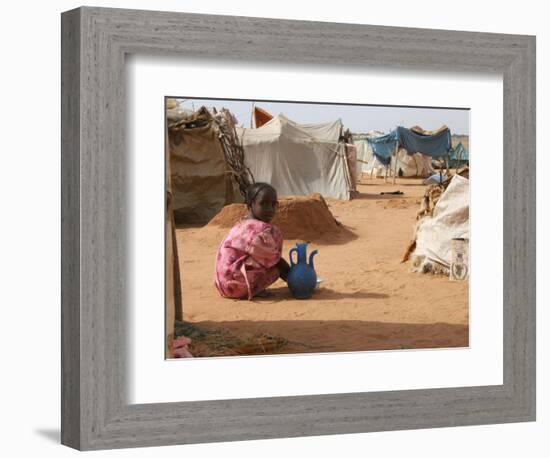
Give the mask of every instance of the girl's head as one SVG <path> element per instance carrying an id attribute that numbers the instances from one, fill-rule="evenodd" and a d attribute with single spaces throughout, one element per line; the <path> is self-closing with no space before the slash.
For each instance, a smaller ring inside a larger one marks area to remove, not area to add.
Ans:
<path id="1" fill-rule="evenodd" d="M 273 218 L 278 205 L 276 190 L 270 185 L 266 183 L 258 182 L 248 187 L 246 194 L 246 204 L 251 213 L 254 218 L 266 222 L 270 222 Z"/>

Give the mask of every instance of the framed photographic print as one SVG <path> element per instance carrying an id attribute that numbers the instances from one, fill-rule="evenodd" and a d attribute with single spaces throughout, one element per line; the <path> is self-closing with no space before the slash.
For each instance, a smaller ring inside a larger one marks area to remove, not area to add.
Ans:
<path id="1" fill-rule="evenodd" d="M 535 38 L 524 36 L 82 7 L 62 14 L 62 443 L 83 450 L 528 421 L 535 419 Z"/>
<path id="2" fill-rule="evenodd" d="M 174 268 L 174 312 L 177 322 L 175 356 L 190 357 L 286 354 L 397 349 L 469 347 L 469 289 L 467 261 L 451 263 L 452 252 L 465 261 L 469 236 L 469 109 L 307 103 L 172 97 L 166 99 L 170 209 L 174 235 L 167 244 L 167 258 L 179 259 L 178 250 L 186 255 Z M 435 213 L 434 205 L 458 175 Z M 260 203 L 268 192 L 267 211 Z M 418 126 L 438 127 L 433 133 Z M 413 128 L 395 127 L 406 122 Z M 204 284 L 213 284 L 209 294 Z M 217 264 L 213 281 L 213 260 Z M 176 331 L 169 326 L 168 337 Z M 463 248 L 453 250 L 453 242 Z"/>

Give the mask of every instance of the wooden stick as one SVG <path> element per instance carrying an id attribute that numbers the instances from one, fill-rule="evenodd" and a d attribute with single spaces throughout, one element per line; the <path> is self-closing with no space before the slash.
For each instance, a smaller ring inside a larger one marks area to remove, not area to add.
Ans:
<path id="1" fill-rule="evenodd" d="M 393 183 L 391 184 L 395 185 L 396 180 L 397 166 L 397 158 L 398 148 L 398 144 L 396 141 L 396 145 L 394 154 L 395 158 L 393 176 Z"/>

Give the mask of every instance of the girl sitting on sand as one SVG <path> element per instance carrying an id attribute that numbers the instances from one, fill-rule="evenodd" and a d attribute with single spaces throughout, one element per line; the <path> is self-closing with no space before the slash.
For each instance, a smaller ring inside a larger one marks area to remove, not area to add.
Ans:
<path id="1" fill-rule="evenodd" d="M 217 253 L 214 280 L 219 293 L 224 297 L 231 298 L 246 298 L 250 300 L 255 296 L 261 295 L 267 287 L 276 281 L 279 277 L 286 281 L 289 268 L 288 263 L 281 257 L 283 238 L 281 231 L 275 226 L 269 223 L 274 217 L 278 204 L 276 190 L 270 185 L 266 183 L 253 183 L 246 191 L 246 202 L 249 214 L 236 223 L 230 230 L 221 243 Z"/>

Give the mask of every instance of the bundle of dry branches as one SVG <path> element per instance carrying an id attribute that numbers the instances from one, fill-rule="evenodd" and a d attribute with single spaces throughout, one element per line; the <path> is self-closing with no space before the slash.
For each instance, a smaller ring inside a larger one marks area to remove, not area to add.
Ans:
<path id="1" fill-rule="evenodd" d="M 239 187 L 241 195 L 245 198 L 247 188 L 254 182 L 254 178 L 249 168 L 245 165 L 244 154 L 244 149 L 240 140 L 237 134 L 236 128 L 237 120 L 229 110 L 223 108 L 218 112 L 214 111 L 213 119 L 218 127 L 219 133 L 219 137 L 224 153 L 226 162 L 231 170 L 233 176 Z"/>

